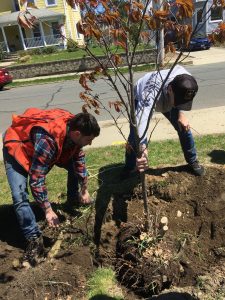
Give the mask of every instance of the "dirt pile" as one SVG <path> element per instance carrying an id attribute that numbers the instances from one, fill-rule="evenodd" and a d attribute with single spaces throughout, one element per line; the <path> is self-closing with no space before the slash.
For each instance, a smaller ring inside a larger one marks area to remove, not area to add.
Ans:
<path id="1" fill-rule="evenodd" d="M 85 299 L 87 290 L 87 280 L 96 266 L 111 266 L 116 270 L 119 280 L 124 287 L 124 298 L 128 300 L 147 299 L 156 294 L 161 295 L 159 299 L 224 299 L 225 293 L 225 168 L 207 167 L 207 174 L 203 177 L 196 177 L 179 168 L 163 168 L 150 171 L 147 176 L 148 186 L 148 198 L 151 229 L 148 233 L 144 232 L 144 216 L 140 188 L 136 187 L 131 193 L 121 193 L 121 182 L 113 183 L 110 198 L 105 208 L 101 210 L 106 196 L 103 190 L 97 198 L 96 209 L 91 211 L 83 217 L 78 216 L 74 217 L 61 211 L 62 222 L 60 229 L 55 231 L 46 227 L 42 216 L 35 212 L 44 233 L 46 246 L 50 249 L 60 236 L 61 240 L 60 248 L 54 258 L 50 258 L 35 268 L 25 269 L 18 268 L 16 262 L 22 255 L 22 241 L 11 205 L 0 209 L 0 299 L 72 299 Z M 160 221 L 162 217 L 167 217 L 168 230 L 162 232 Z M 94 246 L 93 240 L 98 242 L 98 247 Z M 93 239 L 93 229 L 95 230 L 95 239 Z"/>

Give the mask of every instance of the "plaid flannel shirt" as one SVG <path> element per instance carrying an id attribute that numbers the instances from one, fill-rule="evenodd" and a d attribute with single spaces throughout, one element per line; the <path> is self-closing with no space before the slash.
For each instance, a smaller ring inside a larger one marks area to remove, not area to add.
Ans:
<path id="1" fill-rule="evenodd" d="M 32 194 L 34 198 L 43 209 L 50 207 L 46 185 L 45 181 L 47 173 L 50 171 L 54 164 L 58 165 L 55 161 L 57 153 L 57 145 L 53 138 L 43 129 L 40 127 L 36 127 L 32 129 L 31 136 L 32 141 L 34 145 L 34 154 L 33 154 L 31 167 L 29 171 L 30 182 L 30 186 Z M 73 151 L 76 146 L 77 150 L 72 157 L 75 171 L 77 174 L 81 185 L 87 184 L 87 172 L 85 164 L 85 155 L 83 151 L 78 147 L 67 137 L 64 143 L 63 147 L 62 154 L 68 151 Z M 64 166 L 59 164 L 62 168 Z"/>

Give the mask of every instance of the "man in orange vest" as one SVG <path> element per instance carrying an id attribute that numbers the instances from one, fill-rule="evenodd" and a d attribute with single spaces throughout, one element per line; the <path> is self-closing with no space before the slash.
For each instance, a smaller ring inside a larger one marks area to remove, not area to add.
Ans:
<path id="1" fill-rule="evenodd" d="M 82 205 L 87 205 L 91 203 L 91 199 L 87 187 L 87 173 L 85 165 L 85 155 L 81 147 L 87 145 L 91 145 L 93 139 L 98 136 L 100 132 L 100 128 L 94 116 L 88 113 L 81 113 L 74 115 L 67 111 L 61 109 L 43 110 L 35 108 L 29 108 L 21 115 L 14 115 L 11 126 L 6 131 L 3 137 L 3 154 L 6 172 L 12 195 L 14 208 L 23 234 L 27 242 L 24 257 L 24 261 L 28 261 L 33 267 L 44 257 L 44 249 L 41 231 L 38 226 L 32 210 L 29 204 L 27 187 L 28 175 L 30 188 L 33 196 L 45 213 L 46 220 L 49 226 L 54 227 L 59 227 L 59 220 L 57 215 L 53 210 L 49 201 L 45 181 L 46 175 L 54 165 L 68 169 L 67 190 L 67 201 L 70 205 L 73 201 L 78 201 Z"/>

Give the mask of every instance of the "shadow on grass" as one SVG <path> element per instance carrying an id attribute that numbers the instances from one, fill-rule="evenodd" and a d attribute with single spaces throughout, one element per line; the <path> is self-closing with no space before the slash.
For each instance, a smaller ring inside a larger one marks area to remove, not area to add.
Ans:
<path id="1" fill-rule="evenodd" d="M 96 211 L 95 220 L 94 232 L 95 236 L 95 242 L 98 247 L 101 237 L 101 228 L 104 220 L 107 220 L 107 210 L 111 201 L 112 212 L 110 215 L 115 222 L 118 226 L 122 222 L 127 222 L 127 205 L 126 201 L 128 197 L 132 194 L 134 187 L 137 186 L 138 181 L 138 177 L 133 177 L 122 181 L 120 178 L 120 174 L 124 165 L 122 164 L 113 164 L 101 168 L 99 171 L 99 175 L 98 179 L 99 187 L 96 199 L 96 203 L 95 207 Z"/>
<path id="2" fill-rule="evenodd" d="M 225 151 L 223 150 L 213 150 L 207 154 L 211 157 L 211 161 L 212 163 L 221 164 L 225 164 Z"/>

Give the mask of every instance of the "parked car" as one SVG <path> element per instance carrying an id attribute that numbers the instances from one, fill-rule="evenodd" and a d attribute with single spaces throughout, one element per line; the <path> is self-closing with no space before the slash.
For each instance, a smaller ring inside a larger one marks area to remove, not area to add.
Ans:
<path id="1" fill-rule="evenodd" d="M 210 40 L 206 37 L 194 37 L 196 38 L 192 38 L 190 41 L 188 49 L 185 49 L 189 51 L 202 50 L 206 50 L 210 49 L 211 45 L 211 44 Z"/>
<path id="2" fill-rule="evenodd" d="M 2 90 L 4 86 L 12 82 L 13 77 L 9 74 L 8 70 L 4 68 L 1 68 L 0 71 L 0 90 Z"/>
<path id="3" fill-rule="evenodd" d="M 167 30 L 166 32 L 165 30 L 165 35 L 164 42 L 165 46 L 170 42 L 172 42 L 175 46 L 177 50 L 190 51 L 205 50 L 210 49 L 211 45 L 211 44 L 210 40 L 206 37 L 198 36 L 191 38 L 189 45 L 187 46 L 181 41 L 183 40 L 178 40 L 176 35 L 175 31 L 171 30 Z"/>

